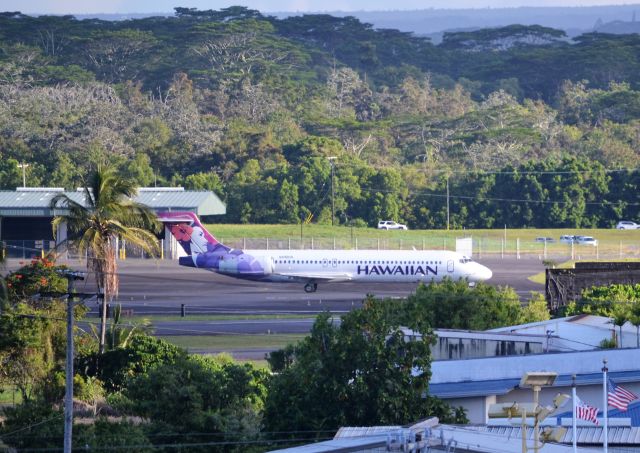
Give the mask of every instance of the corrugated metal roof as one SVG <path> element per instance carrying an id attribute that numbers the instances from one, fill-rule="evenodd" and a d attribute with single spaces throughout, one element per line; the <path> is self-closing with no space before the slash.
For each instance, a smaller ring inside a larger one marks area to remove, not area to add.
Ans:
<path id="1" fill-rule="evenodd" d="M 333 452 L 354 452 L 369 451 L 372 449 L 387 451 L 387 443 L 390 441 L 400 441 L 400 439 L 413 440 L 416 432 L 410 428 L 406 428 L 399 426 L 373 426 L 371 427 L 343 427 L 339 429 L 332 440 L 325 441 L 307 445 L 278 450 L 278 452 L 299 452 L 310 453 Z"/>
<path id="2" fill-rule="evenodd" d="M 616 426 L 608 428 L 608 445 L 640 445 L 640 427 L 622 427 Z M 578 444 L 597 445 L 603 443 L 603 427 L 576 427 Z M 516 438 L 521 438 L 521 430 L 520 426 L 478 426 L 476 429 L 507 437 Z M 561 440 L 561 443 L 571 444 L 573 440 L 572 427 L 567 427 L 567 431 Z M 531 439 L 533 435 L 533 429 L 527 428 L 527 438 Z"/>
<path id="3" fill-rule="evenodd" d="M 30 208 L 49 209 L 52 198 L 57 195 L 64 193 L 75 201 L 80 202 L 84 200 L 83 194 L 78 192 L 67 192 L 55 191 L 0 191 L 0 210 L 3 210 L 7 208 L 11 209 Z"/>
<path id="4" fill-rule="evenodd" d="M 270 451 L 273 453 L 277 452 L 280 453 L 289 452 L 312 453 L 340 452 L 361 451 L 378 447 L 386 447 L 387 441 L 387 434 L 377 435 L 359 437 L 337 438 L 312 444 L 303 445 L 289 448 Z"/>
<path id="5" fill-rule="evenodd" d="M 426 431 L 427 436 L 417 443 L 412 445 L 404 441 L 412 441 L 410 430 L 393 426 L 365 427 L 345 427 L 340 430 L 348 437 L 338 437 L 340 433 L 332 440 L 280 450 L 277 452 L 297 452 L 312 453 L 339 452 L 388 451 L 386 447 L 389 440 L 398 442 L 390 447 L 392 451 L 410 451 L 410 448 L 416 447 L 436 451 L 449 450 L 450 446 L 455 445 L 455 451 L 492 452 L 520 451 L 521 441 L 519 436 L 521 432 L 519 427 L 510 427 L 465 426 L 437 425 Z M 544 451 L 563 453 L 571 452 L 572 448 L 568 444 L 548 443 L 544 445 Z M 586 452 L 594 452 L 598 449 L 580 447 L 577 451 Z M 527 429 L 527 436 L 531 440 L 533 433 L 533 429 Z M 616 435 L 616 442 L 623 437 Z"/>
<path id="6" fill-rule="evenodd" d="M 507 394 L 519 385 L 520 379 L 509 378 L 509 379 L 440 383 L 435 383 L 429 384 L 429 393 L 440 398 L 464 398 L 469 397 Z M 640 381 L 640 369 L 636 370 L 615 372 L 610 372 L 609 377 L 619 383 L 632 382 L 636 382 Z M 598 384 L 602 382 L 602 373 L 592 373 L 576 375 L 576 385 L 578 386 Z M 572 380 L 572 375 L 565 374 L 557 377 L 552 387 L 566 387 L 571 386 Z"/>
<path id="7" fill-rule="evenodd" d="M 155 191 L 144 191 L 137 194 L 136 201 L 144 204 L 154 209 L 191 210 L 195 211 L 198 215 L 207 215 L 224 214 L 227 209 L 217 196 L 211 192 L 203 191 L 179 191 L 175 192 Z"/>
<path id="8" fill-rule="evenodd" d="M 226 207 L 214 193 L 206 191 L 168 191 L 158 188 L 158 190 L 143 190 L 135 197 L 135 201 L 144 204 L 157 211 L 166 210 L 178 211 L 183 210 L 193 211 L 198 215 L 220 215 L 226 213 Z M 51 201 L 54 196 L 63 193 L 78 203 L 84 203 L 84 193 L 76 191 L 66 191 L 45 190 L 41 191 L 0 191 L 0 216 L 52 216 L 58 214 L 65 214 L 64 210 L 58 210 L 54 213 L 50 206 Z"/>
<path id="9" fill-rule="evenodd" d="M 492 329 L 488 329 L 487 332 L 513 332 L 515 331 L 533 327 L 546 326 L 550 324 L 554 324 L 560 322 L 571 322 L 575 318 L 583 315 L 575 315 L 571 316 L 551 319 L 550 320 L 540 321 L 510 326 L 500 327 Z"/>
<path id="10" fill-rule="evenodd" d="M 385 434 L 399 430 L 403 428 L 402 426 L 373 426 L 371 427 L 341 427 L 335 435 L 334 438 L 348 438 L 368 436 L 378 435 Z"/>

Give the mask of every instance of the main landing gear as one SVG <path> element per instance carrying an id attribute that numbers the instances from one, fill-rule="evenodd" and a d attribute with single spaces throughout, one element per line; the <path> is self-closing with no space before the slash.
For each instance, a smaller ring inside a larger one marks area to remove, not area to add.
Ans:
<path id="1" fill-rule="evenodd" d="M 317 288 L 317 283 L 307 283 L 304 287 L 304 291 L 308 293 L 311 293 L 316 292 Z"/>

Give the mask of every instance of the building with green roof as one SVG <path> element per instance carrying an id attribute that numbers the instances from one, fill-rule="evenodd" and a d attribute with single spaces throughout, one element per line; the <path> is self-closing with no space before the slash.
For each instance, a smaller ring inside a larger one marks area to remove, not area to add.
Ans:
<path id="1" fill-rule="evenodd" d="M 76 191 L 66 191 L 62 188 L 34 187 L 23 187 L 12 191 L 0 191 L 0 241 L 5 243 L 9 257 L 20 257 L 25 258 L 40 254 L 40 250 L 49 250 L 64 242 L 67 238 L 66 225 L 62 225 L 54 236 L 51 225 L 53 218 L 58 215 L 65 215 L 68 211 L 64 208 L 51 208 L 51 200 L 62 192 L 80 204 L 84 204 L 84 194 L 81 188 Z M 217 195 L 209 191 L 189 191 L 179 187 L 145 187 L 139 189 L 134 201 L 147 205 L 156 212 L 167 211 L 192 211 L 201 217 L 222 215 L 226 214 L 226 207 Z M 165 249 L 173 252 L 176 248 L 169 244 L 174 240 L 165 230 Z"/>

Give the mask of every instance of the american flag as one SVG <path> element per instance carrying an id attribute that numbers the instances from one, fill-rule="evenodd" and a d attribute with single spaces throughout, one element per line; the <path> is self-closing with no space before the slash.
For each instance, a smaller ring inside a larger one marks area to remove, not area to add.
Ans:
<path id="1" fill-rule="evenodd" d="M 630 402 L 639 398 L 636 394 L 620 386 L 615 384 L 612 380 L 608 380 L 608 405 L 612 406 L 622 411 L 626 411 Z"/>
<path id="2" fill-rule="evenodd" d="M 582 419 L 584 420 L 593 422 L 596 426 L 599 425 L 597 418 L 598 409 L 587 404 L 583 402 L 576 396 L 575 406 L 576 416 L 578 419 Z"/>

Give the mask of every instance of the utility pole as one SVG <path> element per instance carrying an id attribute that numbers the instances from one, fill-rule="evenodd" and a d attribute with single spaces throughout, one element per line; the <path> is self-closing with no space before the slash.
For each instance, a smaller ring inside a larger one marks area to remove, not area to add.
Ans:
<path id="1" fill-rule="evenodd" d="M 30 165 L 26 163 L 21 163 L 17 165 L 17 167 L 22 169 L 23 183 L 23 187 L 26 187 L 26 168 Z"/>
<path id="2" fill-rule="evenodd" d="M 331 156 L 327 158 L 330 162 L 331 166 L 331 190 L 332 212 L 332 226 L 334 226 L 335 209 L 334 196 L 335 196 L 334 189 L 335 164 L 334 162 L 337 157 L 335 156 Z"/>
<path id="3" fill-rule="evenodd" d="M 99 297 L 101 294 L 89 293 L 78 293 L 75 289 L 75 282 L 78 280 L 84 280 L 87 273 L 67 270 L 60 273 L 68 280 L 67 292 L 40 292 L 40 297 L 47 297 L 58 298 L 67 297 L 67 339 L 65 381 L 64 416 L 64 453 L 72 453 L 73 402 L 73 382 L 74 372 L 73 368 L 74 350 L 74 340 L 73 336 L 74 326 L 74 307 L 76 303 L 81 303 L 82 300 L 92 297 Z M 75 301 L 80 298 L 79 302 Z"/>
<path id="4" fill-rule="evenodd" d="M 76 297 L 75 290 L 75 280 L 84 280 L 84 273 L 80 272 L 66 272 L 65 275 L 68 281 L 67 316 L 67 336 L 66 365 L 65 376 L 66 380 L 65 387 L 64 422 L 64 453 L 72 453 L 72 447 L 73 409 L 73 382 L 74 372 L 73 368 L 74 350 L 74 341 L 73 337 L 74 323 L 74 306 Z"/>
<path id="5" fill-rule="evenodd" d="M 447 212 L 447 230 L 451 229 L 450 228 L 450 205 L 449 186 L 449 176 L 447 176 L 446 183 L 446 192 Z"/>

